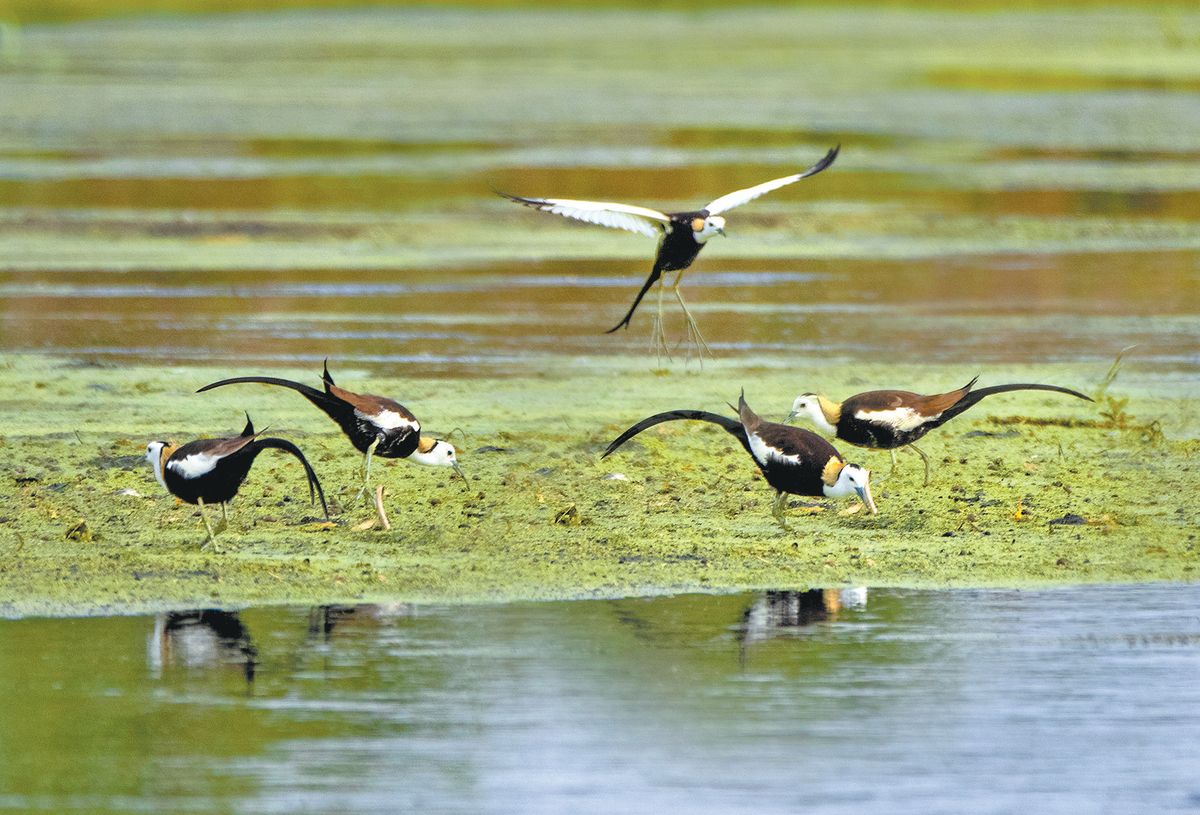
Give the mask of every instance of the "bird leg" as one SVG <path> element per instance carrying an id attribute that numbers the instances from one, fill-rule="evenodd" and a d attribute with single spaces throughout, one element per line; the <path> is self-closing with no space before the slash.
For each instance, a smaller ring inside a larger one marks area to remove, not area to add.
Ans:
<path id="1" fill-rule="evenodd" d="M 660 275 L 658 282 L 657 312 L 653 322 L 650 342 L 653 347 L 657 361 L 661 361 L 661 355 L 665 353 L 671 361 L 671 355 L 666 343 L 664 323 L 663 296 L 664 284 L 663 279 Z"/>
<path id="2" fill-rule="evenodd" d="M 391 527 L 385 513 L 382 494 L 384 488 L 382 484 L 378 484 L 375 495 L 375 504 L 381 524 L 383 530 L 390 531 Z"/>
<path id="3" fill-rule="evenodd" d="M 791 527 L 787 524 L 785 516 L 787 505 L 787 494 L 779 490 L 773 504 L 772 513 L 773 517 L 777 520 L 784 531 L 792 531 Z"/>
<path id="4" fill-rule="evenodd" d="M 209 539 L 202 548 L 208 548 L 209 544 L 216 544 L 216 534 L 205 512 L 203 499 L 198 497 L 197 504 L 201 517 L 207 531 Z M 223 522 L 221 529 L 226 528 Z M 224 505 L 222 505 L 224 512 Z"/>
<path id="5" fill-rule="evenodd" d="M 923 486 L 928 486 L 930 482 L 931 466 L 929 457 L 921 450 L 913 444 L 909 444 L 908 447 L 915 451 L 920 455 L 924 462 L 925 468 L 925 478 Z"/>
<path id="6" fill-rule="evenodd" d="M 679 287 L 684 271 L 680 271 L 675 280 L 672 287 L 675 295 L 684 314 L 688 332 L 688 341 L 696 347 L 702 369 L 703 363 L 703 353 L 707 352 L 711 359 L 715 358 L 700 332 L 697 324 L 681 295 Z"/>
<path id="7" fill-rule="evenodd" d="M 364 456 L 363 479 L 363 485 L 359 492 L 355 498 L 356 502 L 362 497 L 368 487 L 370 475 L 370 468 L 373 452 L 379 444 L 380 438 L 378 436 L 369 446 L 366 451 Z"/>

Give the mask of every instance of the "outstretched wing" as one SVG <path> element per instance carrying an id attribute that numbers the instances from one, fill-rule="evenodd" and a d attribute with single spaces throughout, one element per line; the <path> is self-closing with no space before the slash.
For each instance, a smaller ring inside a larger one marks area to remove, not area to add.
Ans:
<path id="1" fill-rule="evenodd" d="M 498 194 L 515 202 L 540 210 L 591 223 L 625 230 L 657 238 L 669 228 L 670 218 L 666 214 L 646 208 L 630 205 L 562 199 L 532 199 L 519 197 L 496 191 Z"/>
<path id="2" fill-rule="evenodd" d="M 839 145 L 832 149 L 817 163 L 804 172 L 766 182 L 753 187 L 727 194 L 711 202 L 705 209 L 711 217 L 748 202 L 766 193 L 818 173 L 830 166 L 837 156 L 840 149 Z"/>

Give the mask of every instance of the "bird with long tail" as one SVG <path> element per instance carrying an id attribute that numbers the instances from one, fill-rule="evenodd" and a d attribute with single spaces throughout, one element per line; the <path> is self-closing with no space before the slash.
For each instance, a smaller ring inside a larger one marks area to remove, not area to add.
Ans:
<path id="1" fill-rule="evenodd" d="M 743 390 L 737 408 L 738 420 L 699 410 L 675 410 L 657 414 L 642 420 L 625 431 L 609 445 L 601 458 L 609 456 L 628 440 L 650 427 L 667 421 L 694 420 L 716 424 L 735 437 L 759 467 L 768 484 L 777 491 L 771 514 L 785 530 L 790 529 L 785 519 L 787 495 L 836 498 L 856 495 L 872 513 L 878 512 L 870 491 L 870 472 L 858 464 L 848 464 L 831 444 L 811 431 L 763 420 L 746 403 Z"/>
<path id="2" fill-rule="evenodd" d="M 209 537 L 209 543 L 215 543 L 216 533 L 205 512 L 205 506 L 220 503 L 222 510 L 222 519 L 217 532 L 227 527 L 226 504 L 237 494 L 257 456 L 265 449 L 279 449 L 296 457 L 304 467 L 310 491 L 310 501 L 315 501 L 314 493 L 319 496 L 326 522 L 329 516 L 324 494 L 315 472 L 302 453 L 293 443 L 283 439 L 258 436 L 247 413 L 247 422 L 241 434 L 235 437 L 196 440 L 177 447 L 165 441 L 154 441 L 147 445 L 146 459 L 153 466 L 156 479 L 171 494 L 190 504 L 197 505 Z"/>
<path id="3" fill-rule="evenodd" d="M 400 403 L 382 396 L 355 393 L 337 386 L 331 376 L 326 361 L 322 376 L 324 391 L 293 381 L 274 377 L 248 376 L 220 380 L 198 389 L 198 393 L 234 384 L 251 383 L 279 386 L 296 391 L 325 413 L 339 426 L 355 448 L 364 455 L 364 491 L 369 480 L 372 457 L 408 459 L 430 466 L 449 466 L 466 482 L 466 478 L 458 464 L 456 449 L 446 441 L 420 436 L 421 425 L 414 415 Z"/>
<path id="4" fill-rule="evenodd" d="M 622 229 L 659 239 L 653 269 L 623 319 L 606 333 L 612 333 L 629 325 L 635 311 L 649 289 L 658 281 L 658 309 L 651 341 L 665 352 L 666 342 L 663 326 L 663 272 L 678 272 L 672 285 L 672 290 L 684 314 L 689 336 L 696 344 L 699 353 L 707 352 L 712 355 L 682 297 L 679 287 L 683 273 L 692 263 L 708 240 L 718 234 L 724 236 L 725 219 L 720 214 L 771 191 L 817 174 L 829 167 L 838 155 L 840 145 L 828 152 L 820 161 L 804 171 L 721 196 L 699 210 L 668 213 L 634 205 L 553 198 L 525 198 L 497 191 L 503 197 L 532 208 L 599 225 Z"/>
<path id="5" fill-rule="evenodd" d="M 1059 386 L 1026 383 L 991 386 L 973 391 L 978 376 L 961 388 L 943 394 L 923 395 L 897 390 L 883 390 L 860 393 L 840 402 L 835 402 L 823 396 L 807 393 L 796 398 L 787 421 L 803 416 L 811 420 L 823 433 L 859 447 L 890 450 L 895 465 L 895 449 L 909 446 L 923 458 L 925 466 L 925 486 L 930 482 L 930 463 L 928 455 L 913 443 L 929 432 L 964 412 L 986 397 L 1001 393 L 1025 390 L 1061 393 L 1088 401 L 1093 400 L 1082 393 Z"/>

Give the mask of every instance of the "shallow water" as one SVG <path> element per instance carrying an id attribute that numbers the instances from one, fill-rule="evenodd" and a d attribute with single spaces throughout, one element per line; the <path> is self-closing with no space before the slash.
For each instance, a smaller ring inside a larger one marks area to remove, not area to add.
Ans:
<path id="1" fill-rule="evenodd" d="M 359 271 L 319 270 L 262 273 L 197 271 L 137 272 L 101 277 L 83 272 L 0 274 L 9 350 L 45 350 L 125 364 L 208 364 L 223 367 L 288 365 L 330 357 L 391 372 L 416 366 L 426 376 L 500 376 L 545 370 L 554 358 L 646 353 L 652 294 L 631 331 L 605 336 L 636 292 L 640 261 L 545 261 L 428 272 Z M 918 358 L 929 364 L 1083 363 L 1098 377 L 1125 346 L 1138 345 L 1135 357 L 1142 371 L 1200 373 L 1197 339 L 1200 290 L 1193 292 L 1200 252 L 959 257 L 910 260 L 728 260 L 723 272 L 689 272 L 685 294 L 717 356 L 754 362 L 793 354 L 835 365 L 856 359 L 894 365 Z M 668 294 L 668 330 L 682 330 L 673 299 Z M 1141 284 L 1147 262 L 1157 269 L 1158 285 Z M 1008 284 L 998 290 L 993 279 L 1002 270 Z"/>
<path id="2" fill-rule="evenodd" d="M 1097 372 L 1131 344 L 1144 371 L 1200 374 L 1200 146 L 1194 51 L 1200 44 L 1200 18 L 1177 9 L 953 13 L 896 9 L 724 8 L 707 11 L 374 9 L 141 18 L 25 25 L 0 77 L 0 296 L 0 351 L 66 353 L 105 363 L 276 366 L 331 357 L 393 376 L 503 376 L 561 369 L 565 359 L 645 354 L 655 293 L 628 330 L 609 335 L 651 267 L 652 240 L 522 209 L 493 195 L 492 190 L 689 209 L 726 192 L 797 171 L 840 142 L 843 152 L 830 170 L 729 212 L 728 239 L 714 239 L 683 279 L 683 291 L 717 357 L 771 364 L 797 356 L 829 362 L 1020 364 L 1079 361 Z M 667 293 L 667 331 L 673 343 L 684 335 L 679 309 Z M 694 52 L 708 55 L 703 82 L 686 69 Z"/>
<path id="3" fill-rule="evenodd" d="M 1197 672 L 1200 668 L 1200 587 L 1161 584 L 1034 591 L 820 591 L 459 607 L 394 606 L 254 609 L 144 617 L 0 622 L 0 676 L 8 692 L 0 733 L 0 807 L 10 811 L 178 812 L 192 811 L 279 812 L 777 812 L 1162 812 L 1200 809 Z"/>

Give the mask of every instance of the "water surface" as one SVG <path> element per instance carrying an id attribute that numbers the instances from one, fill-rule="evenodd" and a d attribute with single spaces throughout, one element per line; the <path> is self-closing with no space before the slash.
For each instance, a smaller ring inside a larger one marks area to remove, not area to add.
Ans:
<path id="1" fill-rule="evenodd" d="M 1200 715 L 1196 677 L 1200 664 L 1200 588 L 1161 584 L 1034 591 L 815 591 L 465 607 L 375 606 L 179 612 L 153 617 L 0 621 L 0 677 L 9 691 L 8 712 L 0 725 L 0 806 L 11 811 L 177 812 L 190 811 L 283 812 L 829 812 L 1161 812 L 1199 809 Z"/>

